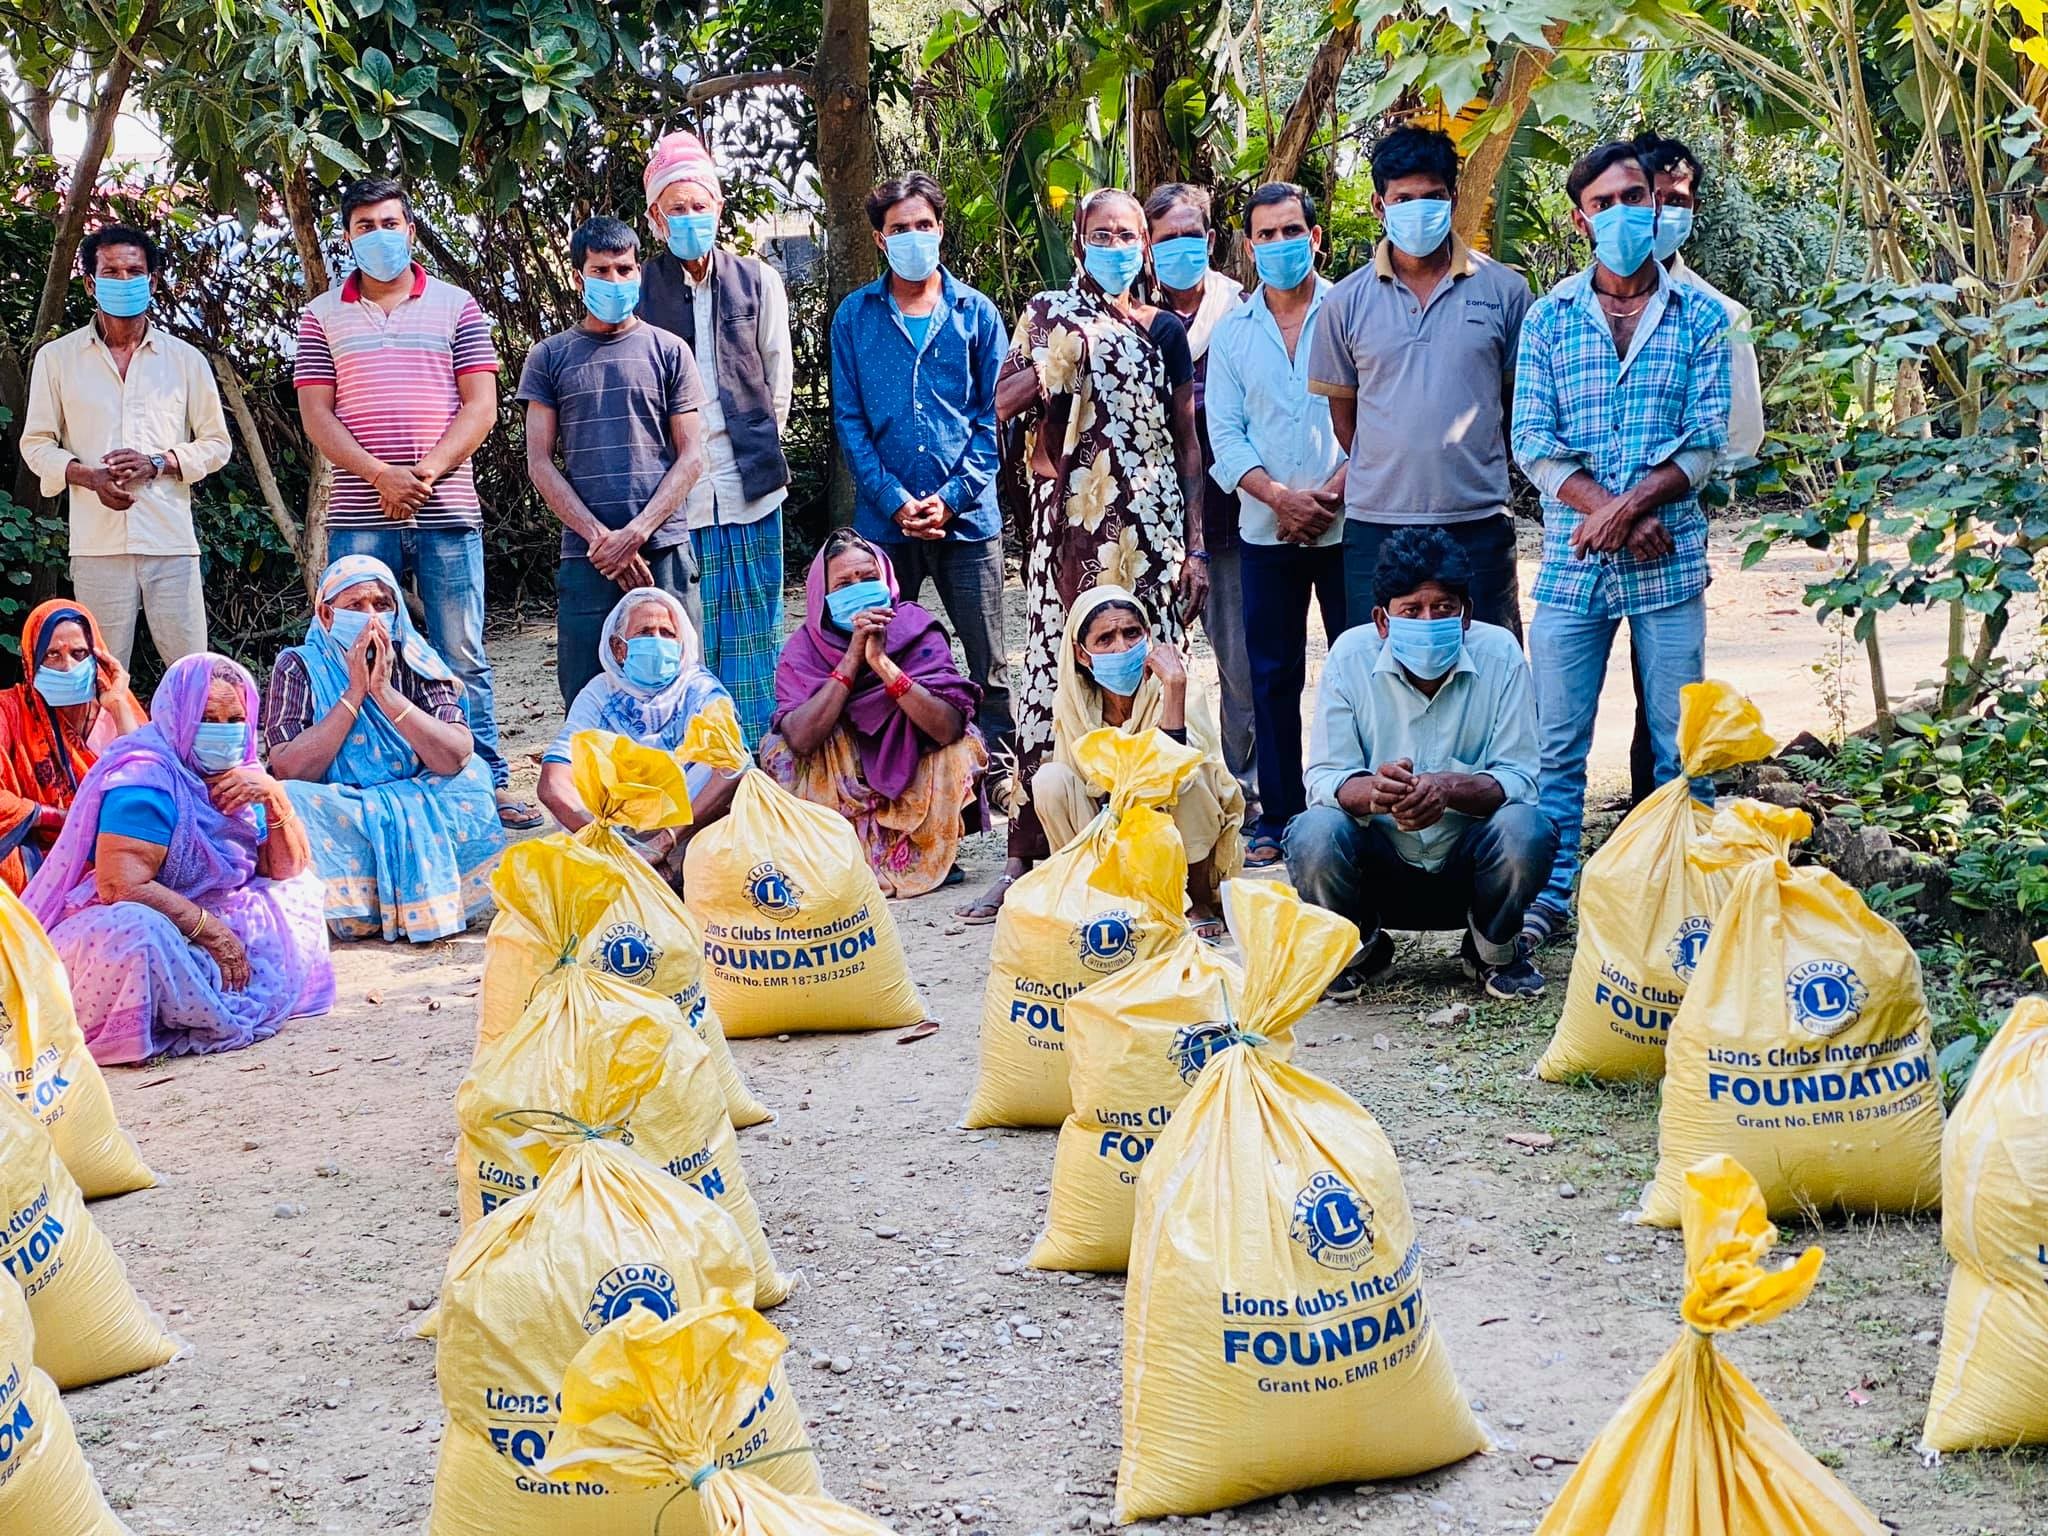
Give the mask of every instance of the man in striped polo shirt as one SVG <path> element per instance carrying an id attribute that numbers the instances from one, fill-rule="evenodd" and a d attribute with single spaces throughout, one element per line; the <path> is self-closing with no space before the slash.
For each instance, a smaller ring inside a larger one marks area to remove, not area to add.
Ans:
<path id="1" fill-rule="evenodd" d="M 475 748 L 493 772 L 501 820 L 510 828 L 539 826 L 540 811 L 508 790 L 508 767 L 498 748 L 491 670 L 484 649 L 484 585 L 481 513 L 470 459 L 496 421 L 498 361 L 487 320 L 467 291 L 429 276 L 413 256 L 415 225 L 405 190 L 393 179 L 370 176 L 344 189 L 340 213 L 357 269 L 306 308 L 299 325 L 295 377 L 303 423 L 311 441 L 335 468 L 329 519 L 329 555 L 367 554 L 384 562 L 403 582 L 410 574 L 425 608 L 429 640 L 461 679 Z"/>

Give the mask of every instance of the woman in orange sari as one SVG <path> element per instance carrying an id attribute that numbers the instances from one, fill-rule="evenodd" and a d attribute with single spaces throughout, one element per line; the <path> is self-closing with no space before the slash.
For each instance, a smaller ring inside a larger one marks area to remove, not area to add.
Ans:
<path id="1" fill-rule="evenodd" d="M 80 782 L 111 741 L 146 724 L 147 715 L 130 690 L 128 673 L 104 647 L 91 614 L 73 599 L 56 599 L 41 604 L 29 614 L 22 636 L 23 684 L 0 691 L 0 882 L 19 893 L 60 831 Z"/>

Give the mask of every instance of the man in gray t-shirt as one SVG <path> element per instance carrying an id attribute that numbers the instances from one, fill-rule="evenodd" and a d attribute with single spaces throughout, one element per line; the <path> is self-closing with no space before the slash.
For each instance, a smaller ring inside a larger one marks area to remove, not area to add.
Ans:
<path id="1" fill-rule="evenodd" d="M 570 247 L 587 314 L 580 325 L 539 342 L 526 359 L 517 397 L 526 404 L 527 469 L 536 490 L 563 524 L 558 572 L 558 680 L 565 706 L 602 667 L 598 645 L 604 621 L 625 591 L 655 585 L 676 594 L 701 629 L 693 551 L 684 504 L 703 467 L 699 414 L 705 391 L 694 359 L 683 340 L 637 318 L 639 280 L 638 236 L 622 221 L 598 216 L 576 230 Z"/>
<path id="2" fill-rule="evenodd" d="M 1349 623 L 1358 624 L 1371 612 L 1374 574 L 1382 542 L 1401 526 L 1441 525 L 1467 553 L 1473 567 L 1471 618 L 1521 633 L 1514 530 L 1507 509 L 1509 490 L 1506 422 L 1521 325 L 1532 295 L 1522 275 L 1465 246 L 1451 233 L 1459 158 L 1449 137 L 1431 129 L 1401 128 L 1382 141 L 1373 154 L 1374 206 L 1387 232 L 1370 264 L 1341 280 L 1323 301 L 1312 346 L 1308 388 L 1330 398 L 1333 430 L 1349 457 L 1346 484 L 1345 575 Z"/>

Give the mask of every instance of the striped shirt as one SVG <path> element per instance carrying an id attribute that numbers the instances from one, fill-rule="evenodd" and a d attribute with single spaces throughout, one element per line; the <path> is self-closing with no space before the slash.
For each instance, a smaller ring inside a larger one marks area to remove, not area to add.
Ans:
<path id="1" fill-rule="evenodd" d="M 334 388 L 336 417 L 365 451 L 387 463 L 412 464 L 430 452 L 445 434 L 461 407 L 456 379 L 470 372 L 496 372 L 500 367 L 488 323 L 472 296 L 461 288 L 432 278 L 415 262 L 411 293 L 390 312 L 362 295 L 356 273 L 314 300 L 299 320 L 294 386 Z M 471 464 L 466 461 L 445 474 L 411 524 L 395 524 L 385 517 L 373 485 L 337 467 L 329 518 L 333 527 L 480 529 L 482 517 Z"/>

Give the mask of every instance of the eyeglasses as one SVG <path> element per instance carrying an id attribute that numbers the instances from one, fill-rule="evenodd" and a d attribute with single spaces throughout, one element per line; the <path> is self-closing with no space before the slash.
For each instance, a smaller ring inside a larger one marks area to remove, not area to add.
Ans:
<path id="1" fill-rule="evenodd" d="M 1130 247 L 1142 244 L 1144 238 L 1141 232 L 1130 230 L 1119 230 L 1099 229 L 1088 232 L 1084 244 L 1096 248 Z"/>

